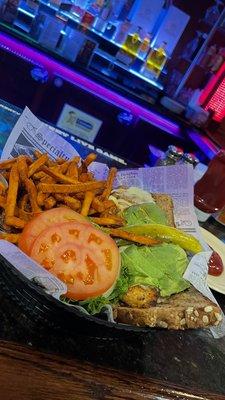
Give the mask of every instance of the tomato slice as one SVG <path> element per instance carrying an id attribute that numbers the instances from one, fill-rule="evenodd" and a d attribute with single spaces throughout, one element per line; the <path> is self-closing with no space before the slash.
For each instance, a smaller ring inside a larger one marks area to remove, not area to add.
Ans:
<path id="1" fill-rule="evenodd" d="M 120 256 L 118 248 L 112 238 L 103 232 L 90 225 L 77 222 L 67 222 L 65 223 L 57 224 L 46 229 L 38 236 L 33 245 L 30 256 L 41 265 L 67 284 L 68 289 L 67 296 L 72 299 L 81 300 L 102 295 L 112 287 L 118 276 L 120 269 Z"/>
<path id="2" fill-rule="evenodd" d="M 89 223 L 87 219 L 76 212 L 68 208 L 64 207 L 58 207 L 41 213 L 27 223 L 20 237 L 18 245 L 21 250 L 28 255 L 30 255 L 30 251 L 33 244 L 35 240 L 41 232 L 51 225 L 63 222 L 74 221 L 78 221 L 84 223 Z"/>

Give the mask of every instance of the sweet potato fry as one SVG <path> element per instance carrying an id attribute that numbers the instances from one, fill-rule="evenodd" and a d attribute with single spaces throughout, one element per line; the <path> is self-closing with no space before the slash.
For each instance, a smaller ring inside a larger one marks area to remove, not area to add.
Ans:
<path id="1" fill-rule="evenodd" d="M 110 217 L 93 217 L 92 216 L 91 221 L 101 226 L 124 226 L 125 224 L 124 218 L 116 216 L 112 216 Z"/>
<path id="2" fill-rule="evenodd" d="M 27 222 L 31 220 L 34 216 L 34 213 L 33 212 L 29 212 L 25 210 L 19 208 L 18 210 L 18 214 L 20 219 Z"/>
<path id="3" fill-rule="evenodd" d="M 12 243 L 17 244 L 20 236 L 20 234 L 16 234 L 6 233 L 0 232 L 0 239 L 6 240 Z"/>
<path id="4" fill-rule="evenodd" d="M 79 192 L 81 193 L 76 193 L 76 198 L 79 200 L 83 200 L 85 195 L 85 193 L 83 192 Z"/>
<path id="5" fill-rule="evenodd" d="M 32 164 L 33 163 L 33 159 L 29 156 L 25 155 L 25 158 L 28 166 Z"/>
<path id="6" fill-rule="evenodd" d="M 50 196 L 45 200 L 44 205 L 45 209 L 48 210 L 53 208 L 54 206 L 55 208 L 56 203 L 56 199 L 52 196 Z"/>
<path id="7" fill-rule="evenodd" d="M 113 186 L 114 181 L 117 173 L 117 169 L 113 167 L 113 168 L 110 169 L 107 180 L 106 187 L 103 193 L 102 198 L 103 199 L 107 201 L 111 193 Z"/>
<path id="8" fill-rule="evenodd" d="M 69 196 L 58 195 L 61 196 L 62 196 L 61 199 L 64 203 L 64 204 L 70 208 L 75 211 L 78 211 L 81 207 L 81 202 L 77 199 L 73 197 Z"/>
<path id="9" fill-rule="evenodd" d="M 11 169 L 12 166 L 16 161 L 15 157 L 14 159 L 4 160 L 5 161 L 0 161 L 0 170 L 6 170 Z"/>
<path id="10" fill-rule="evenodd" d="M 105 210 L 109 209 L 110 208 L 114 207 L 118 208 L 117 207 L 114 201 L 112 200 L 105 200 L 104 202 L 103 200 L 103 205 Z"/>
<path id="11" fill-rule="evenodd" d="M 5 216 L 5 221 L 6 225 L 14 227 L 18 229 L 23 229 L 26 224 L 26 221 L 14 216 L 8 216 L 10 217 Z"/>
<path id="12" fill-rule="evenodd" d="M 98 215 L 97 216 L 98 212 L 96 210 L 91 207 L 89 211 L 89 216 L 93 216 L 97 217 Z"/>
<path id="13" fill-rule="evenodd" d="M 86 216 L 84 217 L 88 216 L 90 207 L 94 197 L 94 193 L 90 191 L 87 191 L 85 194 L 84 200 L 82 206 L 81 211 L 81 215 Z"/>
<path id="14" fill-rule="evenodd" d="M 28 178 L 29 178 L 45 164 L 48 160 L 48 155 L 46 154 L 42 154 L 39 158 L 30 165 L 28 172 Z"/>
<path id="15" fill-rule="evenodd" d="M 69 166 L 69 162 L 64 162 L 64 163 L 58 166 L 58 170 L 59 168 L 58 172 L 62 174 L 66 174 Z"/>
<path id="16" fill-rule="evenodd" d="M 68 184 L 76 184 L 76 180 L 75 180 L 68 176 L 64 175 L 61 173 L 53 170 L 45 166 L 43 166 L 42 169 L 46 174 L 53 178 L 57 181 Z"/>
<path id="17" fill-rule="evenodd" d="M 17 165 L 20 178 L 21 182 L 23 182 L 24 185 L 27 178 L 28 174 L 28 168 L 27 163 L 26 156 L 22 155 L 17 158 Z"/>
<path id="18" fill-rule="evenodd" d="M 105 185 L 105 181 L 95 181 L 93 182 L 89 182 L 83 183 L 77 182 L 79 183 L 68 185 L 70 184 L 63 184 L 39 183 L 38 186 L 38 190 L 43 192 L 44 193 L 62 193 L 66 194 L 83 192 L 96 190 L 97 189 L 104 189 Z"/>
<path id="19" fill-rule="evenodd" d="M 20 200 L 18 205 L 20 209 L 25 210 L 23 211 L 27 211 L 27 208 L 29 199 L 29 195 L 27 193 L 25 194 L 24 194 Z"/>
<path id="20" fill-rule="evenodd" d="M 9 184 L 6 201 L 5 212 L 5 218 L 13 217 L 15 213 L 17 198 L 19 183 L 19 175 L 18 170 L 17 163 L 14 163 L 11 169 L 10 174 L 9 180 Z M 10 225 L 7 221 L 6 224 Z"/>
<path id="21" fill-rule="evenodd" d="M 105 207 L 104 209 L 104 205 L 103 203 L 98 197 L 94 197 L 94 198 L 91 205 L 92 207 L 95 211 L 100 213 L 104 211 Z"/>
<path id="22" fill-rule="evenodd" d="M 5 197 L 1 195 L 0 196 L 0 206 L 1 208 L 5 208 L 6 204 L 6 197 Z"/>
<path id="23" fill-rule="evenodd" d="M 42 155 L 42 153 L 38 150 L 34 150 L 34 155 L 36 159 L 37 157 L 37 159 L 41 157 Z"/>
<path id="24" fill-rule="evenodd" d="M 10 174 L 10 170 L 6 171 L 1 172 L 1 174 L 6 180 L 8 182 Z"/>
<path id="25" fill-rule="evenodd" d="M 87 167 L 93 162 L 96 160 L 97 156 L 95 153 L 90 153 L 83 161 L 86 167 Z"/>
<path id="26" fill-rule="evenodd" d="M 6 187 L 5 186 L 1 181 L 0 184 L 0 195 L 4 195 L 6 191 Z"/>
<path id="27" fill-rule="evenodd" d="M 41 180 L 43 178 L 47 177 L 48 175 L 42 171 L 40 171 L 35 173 L 34 173 L 32 178 L 36 180 Z"/>
<path id="28" fill-rule="evenodd" d="M 56 159 L 56 164 L 60 165 L 64 163 L 65 161 L 65 159 L 61 157 L 60 157 Z"/>
<path id="29" fill-rule="evenodd" d="M 81 173 L 79 179 L 80 182 L 84 182 L 93 181 L 94 179 L 94 177 L 92 173 L 90 172 L 86 172 L 88 173 Z"/>
<path id="30" fill-rule="evenodd" d="M 77 166 L 80 160 L 80 157 L 76 156 L 71 159 L 66 161 L 64 159 L 64 161 L 61 165 L 57 165 L 57 166 L 53 168 L 57 168 L 57 171 L 62 173 L 63 174 L 67 174 L 65 175 L 70 176 L 67 172 L 69 168 L 72 164 L 76 166 Z"/>
<path id="31" fill-rule="evenodd" d="M 37 203 L 37 191 L 36 187 L 34 183 L 31 179 L 26 178 L 25 182 L 24 182 L 27 192 L 28 192 L 31 205 L 31 208 L 33 213 L 37 213 L 41 211 L 41 210 Z"/>
<path id="32" fill-rule="evenodd" d="M 145 236 L 137 235 L 133 233 L 125 231 L 121 229 L 112 229 L 112 228 L 107 231 L 112 237 L 114 237 L 123 239 L 143 245 L 150 246 L 156 245 L 161 243 L 160 241 L 150 237 Z"/>
<path id="33" fill-rule="evenodd" d="M 116 205 L 115 205 L 111 207 L 106 209 L 106 210 L 101 213 L 100 212 L 100 217 L 107 217 L 107 218 L 109 217 L 116 216 L 118 212 L 118 209 Z"/>
<path id="34" fill-rule="evenodd" d="M 100 217 L 108 217 L 115 216 L 118 212 L 118 208 L 116 204 L 111 200 L 105 200 L 107 201 L 103 201 L 103 206 L 104 204 L 105 209 L 104 211 L 100 213 Z"/>
<path id="35" fill-rule="evenodd" d="M 78 180 L 78 166 L 76 162 L 71 162 L 68 168 L 67 172 L 67 176 L 68 176 L 75 180 Z"/>
<path id="36" fill-rule="evenodd" d="M 37 193 L 37 203 L 39 207 L 43 207 L 48 196 L 48 194 L 40 192 L 39 190 Z"/>

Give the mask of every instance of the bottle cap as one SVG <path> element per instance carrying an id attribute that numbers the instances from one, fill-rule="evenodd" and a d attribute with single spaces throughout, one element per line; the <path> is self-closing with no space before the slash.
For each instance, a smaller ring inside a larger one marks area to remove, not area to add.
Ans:
<path id="1" fill-rule="evenodd" d="M 176 158 L 181 158 L 183 155 L 184 154 L 183 149 L 173 145 L 171 145 L 169 146 L 167 151 L 168 155 L 172 156 Z"/>
<path id="2" fill-rule="evenodd" d="M 193 154 L 190 153 L 186 153 L 183 155 L 183 159 L 185 163 L 189 163 L 194 166 L 195 166 L 199 163 L 199 159 Z"/>

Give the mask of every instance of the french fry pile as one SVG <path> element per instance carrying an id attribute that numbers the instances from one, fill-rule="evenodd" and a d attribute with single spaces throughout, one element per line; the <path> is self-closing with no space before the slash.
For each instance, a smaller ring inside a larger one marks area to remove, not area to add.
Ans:
<path id="1" fill-rule="evenodd" d="M 0 238 L 8 240 L 14 243 L 18 241 L 20 232 L 29 220 L 39 213 L 60 206 L 66 206 L 86 217 L 90 217 L 91 221 L 103 226 L 114 227 L 121 227 L 124 223 L 123 219 L 117 215 L 118 210 L 114 202 L 109 199 L 117 172 L 116 168 L 111 168 L 106 181 L 97 181 L 88 169 L 89 165 L 96 159 L 96 155 L 92 153 L 87 156 L 85 160 L 75 157 L 67 161 L 60 159 L 53 161 L 45 154 L 35 151 L 34 154 L 34 160 L 27 156 L 23 155 L 16 158 L 0 162 L 0 172 L 6 180 L 8 184 L 8 189 L 0 182 L 0 206 L 2 210 L 3 226 L 5 233 L 0 233 Z"/>

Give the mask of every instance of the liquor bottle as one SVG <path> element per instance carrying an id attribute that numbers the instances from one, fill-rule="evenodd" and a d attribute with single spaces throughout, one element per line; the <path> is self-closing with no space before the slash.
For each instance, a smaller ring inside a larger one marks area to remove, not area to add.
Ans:
<path id="1" fill-rule="evenodd" d="M 130 29 L 131 27 L 131 23 L 129 19 L 126 19 L 126 20 L 120 23 L 119 23 L 114 39 L 118 44 L 122 44 L 124 41 L 126 37 L 127 33 Z"/>
<path id="2" fill-rule="evenodd" d="M 107 24 L 110 19 L 113 12 L 113 8 L 114 4 L 113 5 L 113 0 L 105 0 L 102 5 L 98 16 L 95 21 L 94 26 L 95 29 L 103 33 L 106 28 Z"/>
<path id="3" fill-rule="evenodd" d="M 142 57 L 146 56 L 150 48 L 151 36 L 149 33 L 147 34 L 146 34 L 143 40 L 139 49 L 139 55 Z"/>
<path id="4" fill-rule="evenodd" d="M 99 14 L 100 10 L 100 6 L 94 1 L 91 2 L 90 1 L 86 9 L 81 20 L 81 28 L 84 32 L 85 31 L 92 26 L 94 22 L 97 15 Z"/>
<path id="5" fill-rule="evenodd" d="M 182 149 L 173 145 L 170 145 L 167 150 L 165 154 L 160 158 L 157 161 L 155 165 L 156 166 L 162 166 L 175 165 L 182 157 L 184 153 Z"/>
<path id="6" fill-rule="evenodd" d="M 221 6 L 223 5 L 223 1 L 219 0 L 215 0 L 215 4 L 207 9 L 207 10 L 204 17 L 203 21 L 208 24 L 210 25 L 214 25 L 220 17 L 221 13 L 220 4 Z"/>
<path id="7" fill-rule="evenodd" d="M 142 29 L 141 27 L 138 27 L 137 32 L 128 34 L 126 39 L 122 46 L 122 50 L 132 56 L 137 56 L 141 43 L 141 38 L 140 34 Z"/>
<path id="8" fill-rule="evenodd" d="M 217 52 L 217 47 L 214 43 L 214 45 L 210 46 L 203 55 L 199 61 L 199 66 L 203 68 L 203 69 L 207 69 L 209 66 L 211 61 L 215 56 Z"/>
<path id="9" fill-rule="evenodd" d="M 213 73 L 216 73 L 219 69 L 223 63 L 224 62 L 225 50 L 224 48 L 220 48 L 217 54 L 212 57 L 211 62 L 209 64 L 210 71 Z"/>
<path id="10" fill-rule="evenodd" d="M 163 42 L 161 46 L 158 48 L 153 48 L 150 52 L 149 57 L 148 55 L 147 61 L 145 66 L 147 70 L 148 71 L 156 78 L 158 78 L 167 60 L 167 56 L 166 49 L 167 43 L 165 42 Z"/>
<path id="11" fill-rule="evenodd" d="M 116 31 L 116 25 L 113 23 L 112 22 L 108 22 L 105 28 L 104 35 L 105 38 L 111 39 L 115 33 Z"/>

